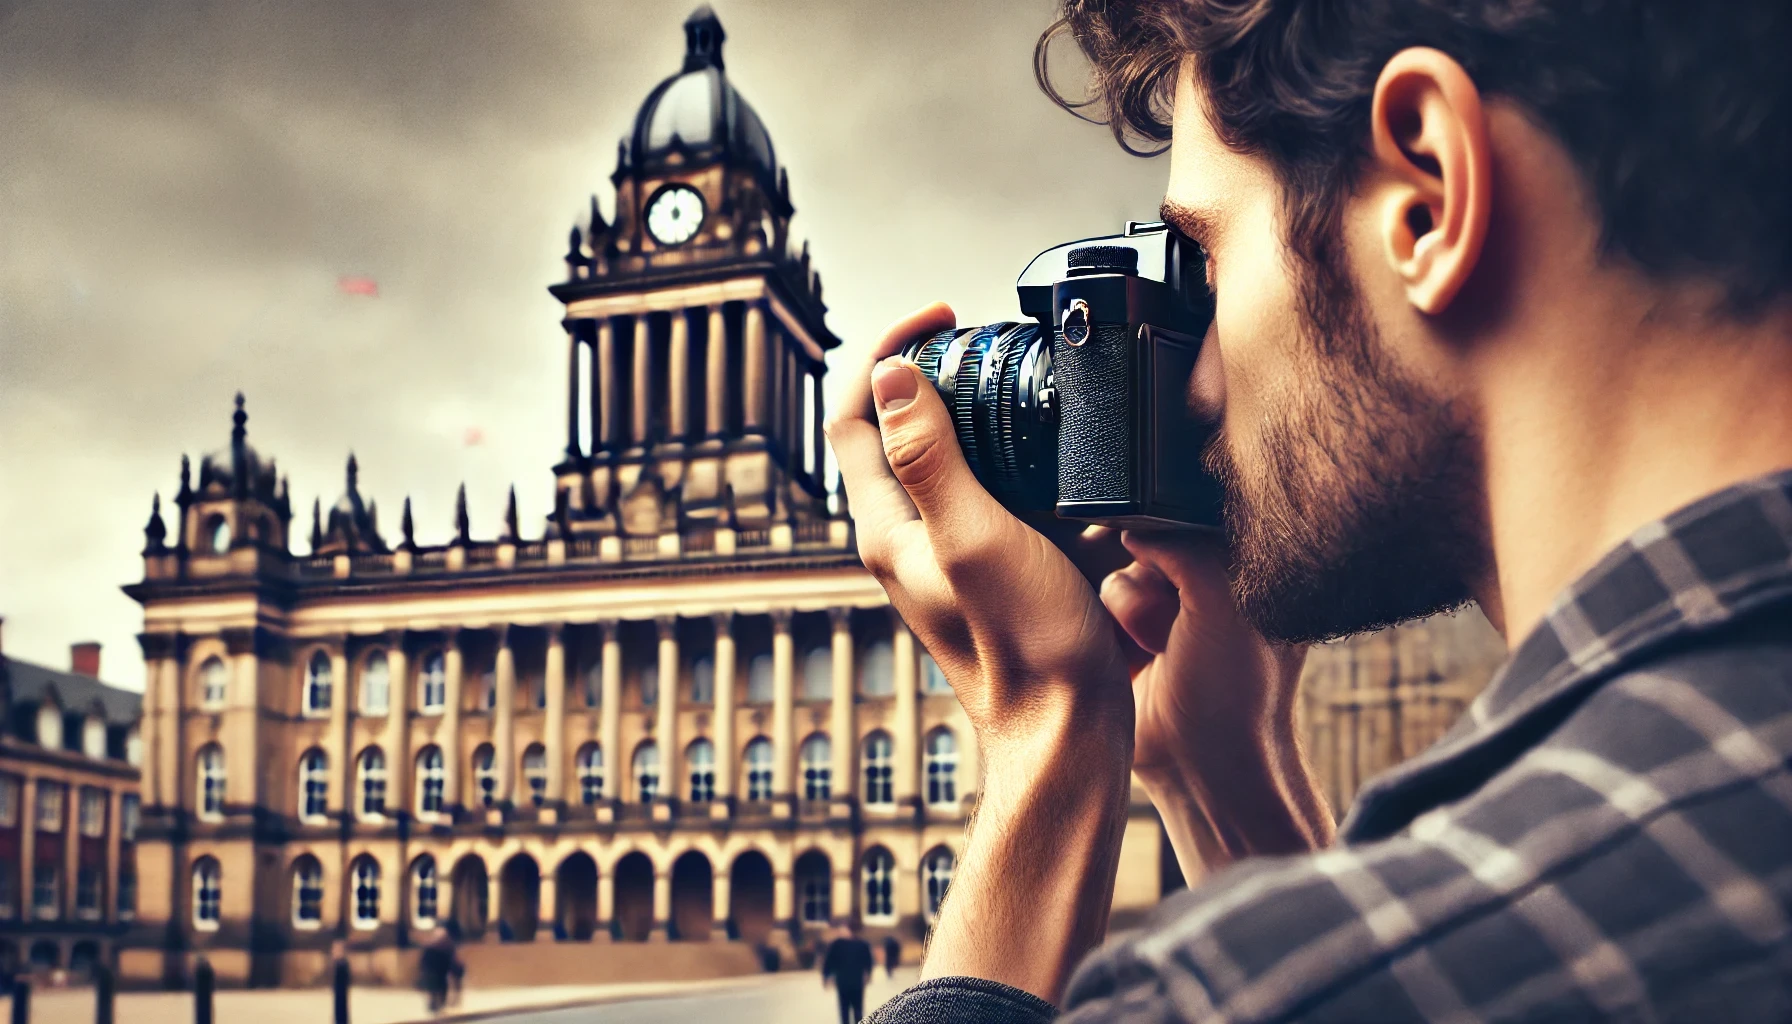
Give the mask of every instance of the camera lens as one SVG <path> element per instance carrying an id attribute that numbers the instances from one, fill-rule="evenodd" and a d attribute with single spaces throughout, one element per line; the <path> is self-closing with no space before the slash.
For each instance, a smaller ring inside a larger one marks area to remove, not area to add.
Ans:
<path id="1" fill-rule="evenodd" d="M 1050 510 L 1057 497 L 1057 425 L 1049 340 L 1035 323 L 1000 323 L 944 332 L 905 347 L 902 357 L 916 364 L 938 390 L 951 413 L 957 438 L 972 472 L 999 501 L 1015 511 Z"/>

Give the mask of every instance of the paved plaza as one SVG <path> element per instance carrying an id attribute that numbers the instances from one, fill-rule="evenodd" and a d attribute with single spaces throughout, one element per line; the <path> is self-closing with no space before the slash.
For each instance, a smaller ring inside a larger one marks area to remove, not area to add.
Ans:
<path id="1" fill-rule="evenodd" d="M 668 1024 L 672 1022 L 725 1020 L 732 1024 L 838 1020 L 833 992 L 823 989 L 815 971 L 791 971 L 773 975 L 695 982 L 649 982 L 596 986 L 470 987 L 460 1005 L 436 1020 L 500 1021 L 504 1024 Z M 323 988 L 278 990 L 228 990 L 217 993 L 214 1009 L 217 1024 L 323 1024 L 331 1019 L 330 993 Z M 361 988 L 351 992 L 352 1024 L 410 1024 L 429 1020 L 421 993 L 405 989 Z M 190 1024 L 193 1015 L 190 993 L 134 992 L 119 995 L 115 1018 L 125 1024 Z M 90 989 L 41 990 L 32 997 L 32 1024 L 82 1024 L 93 1019 L 93 996 Z M 892 980 L 879 971 L 866 997 L 867 1012 L 916 979 L 917 968 L 905 967 Z M 10 1000 L 0 1000 L 0 1019 L 10 1019 Z"/>

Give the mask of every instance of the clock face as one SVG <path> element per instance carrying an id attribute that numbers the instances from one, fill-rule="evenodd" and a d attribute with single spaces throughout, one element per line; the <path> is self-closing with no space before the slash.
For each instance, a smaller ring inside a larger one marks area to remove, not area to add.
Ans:
<path id="1" fill-rule="evenodd" d="M 696 234 L 704 218 L 704 203 L 698 192 L 686 186 L 677 185 L 663 189 L 651 202 L 647 210 L 646 224 L 652 237 L 661 244 L 671 246 L 685 243 Z"/>

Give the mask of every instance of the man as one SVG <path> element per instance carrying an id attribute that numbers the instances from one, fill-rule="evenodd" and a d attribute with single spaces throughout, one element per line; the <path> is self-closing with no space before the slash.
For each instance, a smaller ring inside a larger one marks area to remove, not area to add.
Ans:
<path id="1" fill-rule="evenodd" d="M 454 945 L 445 928 L 437 927 L 430 935 L 420 954 L 419 963 L 420 982 L 426 993 L 428 1010 L 432 1015 L 441 1011 L 447 1002 L 449 978 L 455 959 Z"/>
<path id="2" fill-rule="evenodd" d="M 352 980 L 351 966 L 348 959 L 346 943 L 341 940 L 335 940 L 330 946 L 333 1017 L 334 1024 L 350 1024 L 350 995 Z"/>
<path id="3" fill-rule="evenodd" d="M 857 936 L 855 927 L 849 924 L 838 931 L 837 937 L 829 944 L 822 961 L 822 972 L 824 987 L 832 980 L 838 997 L 842 1024 L 859 1024 L 863 1015 L 864 993 L 875 968 L 875 959 L 869 943 Z"/>
<path id="4" fill-rule="evenodd" d="M 1227 536 L 1123 534 L 1128 565 L 1103 576 L 1115 538 L 1092 534 L 1057 546 L 998 506 L 968 472 L 941 398 L 892 352 L 953 322 L 943 305 L 925 308 L 891 328 L 830 424 L 866 564 L 948 676 L 976 732 L 985 768 L 977 816 L 915 987 L 880 1008 L 878 1022 L 1047 1020 L 1058 1008 L 1074 1021 L 1785 1020 L 1792 1006 L 1792 300 L 1792 8 L 1778 1 L 1571 0 L 1066 0 L 1065 23 L 1091 63 L 1093 92 L 1122 139 L 1170 143 L 1164 218 L 1204 246 L 1217 311 L 1188 391 L 1193 407 L 1221 427 L 1206 460 L 1228 485 Z M 1511 658 L 1454 730 L 1432 749 L 1367 785 L 1337 833 L 1295 737 L 1296 686 L 1307 643 L 1420 616 L 1474 599 L 1507 639 Z M 1132 771 L 1158 806 L 1192 889 L 1101 950 Z"/>

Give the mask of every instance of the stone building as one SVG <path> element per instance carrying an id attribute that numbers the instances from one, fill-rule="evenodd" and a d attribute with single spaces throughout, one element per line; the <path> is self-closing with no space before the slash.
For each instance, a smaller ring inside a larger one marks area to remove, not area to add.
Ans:
<path id="1" fill-rule="evenodd" d="M 845 502 L 824 486 L 822 380 L 837 340 L 825 324 L 820 277 L 790 237 L 791 188 L 763 123 L 725 76 L 721 22 L 705 7 L 686 20 L 684 66 L 650 92 L 618 149 L 612 223 L 596 202 L 569 239 L 566 280 L 553 286 L 567 334 L 566 440 L 548 521 L 525 530 L 512 496 L 498 537 L 475 538 L 463 491 L 447 543 L 418 543 L 408 504 L 389 540 L 349 458 L 341 497 L 326 511 L 314 505 L 308 554 L 293 553 L 291 496 L 272 459 L 250 447 L 240 395 L 227 446 L 182 469 L 170 530 L 157 503 L 148 525 L 143 579 L 125 589 L 145 608 L 144 820 L 138 924 L 120 965 L 128 981 L 180 983 L 203 954 L 227 985 L 313 981 L 333 939 L 347 938 L 364 978 L 406 981 L 407 951 L 438 925 L 454 922 L 475 969 L 502 970 L 510 982 L 754 970 L 756 944 L 805 949 L 816 932 L 844 919 L 918 945 L 951 879 L 980 778 L 976 747 L 949 686 L 858 561 Z M 1116 895 L 1116 921 L 1136 920 L 1176 879 L 1154 811 L 1135 798 Z"/>
<path id="2" fill-rule="evenodd" d="M 0 977 L 22 968 L 40 971 L 67 969 L 79 977 L 99 963 L 110 961 L 137 908 L 138 890 L 134 851 L 138 825 L 139 695 L 99 682 L 100 644 L 73 644 L 70 669 L 63 671 L 0 655 L 0 818 Z"/>

